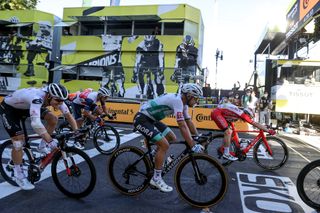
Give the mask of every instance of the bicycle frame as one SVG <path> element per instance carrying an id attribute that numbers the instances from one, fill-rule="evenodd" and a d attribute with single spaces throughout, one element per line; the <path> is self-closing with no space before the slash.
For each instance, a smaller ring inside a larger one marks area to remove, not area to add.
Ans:
<path id="1" fill-rule="evenodd" d="M 230 123 L 230 124 L 232 131 L 232 139 L 237 147 L 240 148 L 240 145 L 238 133 L 258 133 L 250 142 L 242 151 L 242 153 L 248 153 L 251 148 L 252 148 L 261 138 L 264 143 L 270 155 L 272 156 L 272 151 L 266 139 L 266 137 L 263 130 L 236 130 L 236 129 L 233 122 Z"/>

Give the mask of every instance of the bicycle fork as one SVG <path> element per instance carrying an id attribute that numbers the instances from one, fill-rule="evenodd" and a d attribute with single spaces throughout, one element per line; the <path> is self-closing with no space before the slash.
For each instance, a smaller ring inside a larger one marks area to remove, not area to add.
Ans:
<path id="1" fill-rule="evenodd" d="M 65 166 L 67 175 L 70 176 L 78 176 L 80 175 L 80 171 L 73 157 L 71 156 L 69 159 L 68 157 L 66 153 L 67 152 L 65 152 L 61 150 L 61 151 L 63 162 Z"/>

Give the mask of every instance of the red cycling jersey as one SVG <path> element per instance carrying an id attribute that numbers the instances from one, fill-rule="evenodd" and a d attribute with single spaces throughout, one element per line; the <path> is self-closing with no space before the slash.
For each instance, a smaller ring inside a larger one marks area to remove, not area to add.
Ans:
<path id="1" fill-rule="evenodd" d="M 223 104 L 219 104 L 211 113 L 211 118 L 217 125 L 220 129 L 225 130 L 227 129 L 229 125 L 228 123 L 235 121 L 239 119 L 243 119 L 242 120 L 251 124 L 253 121 L 250 117 L 250 116 L 245 113 L 243 113 L 245 112 L 237 107 L 237 106 L 230 103 L 221 103 Z"/>

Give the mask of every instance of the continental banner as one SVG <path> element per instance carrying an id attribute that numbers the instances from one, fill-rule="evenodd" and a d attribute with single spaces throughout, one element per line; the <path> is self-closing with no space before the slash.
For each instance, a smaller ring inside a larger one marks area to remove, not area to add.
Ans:
<path id="1" fill-rule="evenodd" d="M 140 105 L 141 104 L 133 104 L 119 103 L 109 102 L 111 103 L 107 103 L 107 109 L 111 112 L 116 112 L 117 114 L 117 119 L 113 120 L 115 122 L 128 123 L 132 123 L 133 121 L 134 115 L 139 111 Z M 194 109 L 189 109 L 189 113 L 191 116 L 196 128 L 205 129 L 219 129 L 215 123 L 215 122 L 211 120 L 210 114 L 212 109 L 208 108 L 192 108 Z M 177 123 L 175 118 L 174 116 L 170 116 L 161 121 L 163 122 L 169 126 L 177 127 Z M 236 121 L 235 125 L 238 130 L 248 130 L 248 124 L 244 122 L 240 121 Z"/>

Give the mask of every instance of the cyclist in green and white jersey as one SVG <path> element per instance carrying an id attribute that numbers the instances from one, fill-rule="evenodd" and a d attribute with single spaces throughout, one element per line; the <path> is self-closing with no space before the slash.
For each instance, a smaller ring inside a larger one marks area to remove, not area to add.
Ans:
<path id="1" fill-rule="evenodd" d="M 160 121 L 169 115 L 175 115 L 182 136 L 195 153 L 202 152 L 203 148 L 200 144 L 196 144 L 192 139 L 191 134 L 198 135 L 197 130 L 192 122 L 188 113 L 188 107 L 193 107 L 198 101 L 203 94 L 202 89 L 199 85 L 192 83 L 186 83 L 181 88 L 181 94 L 165 94 L 147 102 L 141 106 L 140 110 L 136 115 L 134 121 L 134 126 L 148 141 L 157 145 L 157 152 L 155 156 L 155 166 L 154 175 L 150 182 L 151 185 L 155 186 L 164 192 L 168 192 L 172 191 L 172 187 L 167 185 L 163 180 L 161 175 L 162 171 L 162 167 L 166 153 L 169 147 L 168 141 L 175 141 L 176 137 L 172 130 Z"/>

